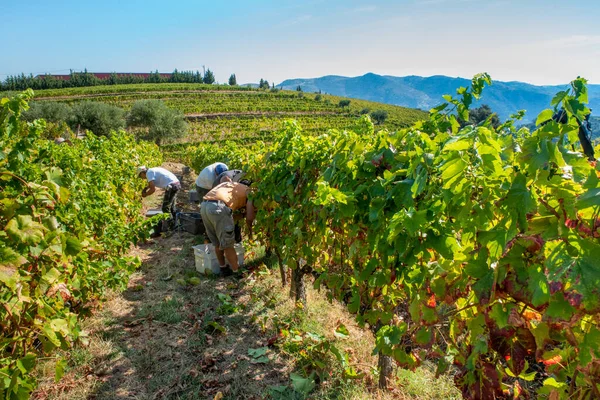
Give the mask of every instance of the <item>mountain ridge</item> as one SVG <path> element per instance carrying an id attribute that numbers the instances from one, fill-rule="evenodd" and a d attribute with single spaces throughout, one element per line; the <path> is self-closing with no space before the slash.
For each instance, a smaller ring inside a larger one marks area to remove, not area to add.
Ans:
<path id="1" fill-rule="evenodd" d="M 380 75 L 370 72 L 361 76 L 353 77 L 347 77 L 339 75 L 328 75 L 317 78 L 303 78 L 289 79 L 280 83 L 277 87 L 294 90 L 299 86 L 306 92 L 323 92 L 339 96 L 361 99 L 408 107 L 417 108 L 428 110 L 443 102 L 442 94 L 455 94 L 457 87 L 470 85 L 471 80 L 466 78 L 437 75 L 426 77 L 415 75 L 400 77 L 389 75 Z M 534 120 L 541 111 L 550 107 L 551 98 L 559 91 L 567 88 L 569 84 L 559 85 L 534 85 L 529 83 L 516 81 L 494 81 L 491 86 L 485 88 L 481 99 L 473 104 L 473 108 L 486 103 L 503 119 L 522 109 L 527 110 L 525 120 L 529 121 Z M 600 85 L 588 84 L 590 107 L 600 110 Z"/>

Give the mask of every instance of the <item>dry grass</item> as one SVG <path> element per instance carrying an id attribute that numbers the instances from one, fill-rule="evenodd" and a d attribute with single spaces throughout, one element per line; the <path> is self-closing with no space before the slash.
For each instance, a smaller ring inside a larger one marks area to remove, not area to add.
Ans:
<path id="1" fill-rule="evenodd" d="M 143 262 L 142 268 L 132 276 L 125 292 L 113 294 L 98 312 L 83 324 L 90 338 L 63 355 L 68 361 L 68 370 L 60 383 L 54 383 L 54 360 L 48 360 L 37 369 L 40 383 L 33 399 L 214 399 L 220 392 L 224 399 L 269 399 L 275 388 L 287 388 L 287 399 L 304 398 L 291 389 L 290 373 L 307 373 L 306 355 L 283 339 L 272 341 L 282 329 L 297 332 L 318 334 L 349 355 L 349 363 L 363 374 L 363 378 L 356 380 L 345 379 L 339 362 L 332 356 L 323 359 L 331 377 L 322 381 L 310 395 L 311 399 L 366 399 L 459 398 L 448 377 L 435 381 L 427 368 L 417 372 L 400 371 L 400 386 L 385 394 L 375 389 L 377 359 L 370 354 L 375 344 L 372 334 L 356 325 L 353 318 L 340 304 L 328 302 L 324 294 L 309 288 L 307 309 L 299 310 L 287 295 L 288 289 L 282 289 L 276 268 L 257 251 L 254 273 L 242 280 L 202 277 L 198 285 L 189 285 L 189 278 L 196 276 L 192 247 L 199 239 L 185 233 L 176 234 L 147 243 L 132 250 Z M 258 363 L 249 355 L 248 350 L 267 347 L 268 362 Z M 335 338 L 334 331 L 342 323 L 351 332 L 348 339 Z M 161 197 L 155 195 L 147 207 L 156 206 Z M 184 185 L 190 185 L 194 178 L 185 177 Z"/>

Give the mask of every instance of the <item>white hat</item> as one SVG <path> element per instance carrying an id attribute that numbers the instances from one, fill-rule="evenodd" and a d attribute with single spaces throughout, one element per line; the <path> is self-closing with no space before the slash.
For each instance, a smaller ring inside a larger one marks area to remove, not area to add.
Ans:
<path id="1" fill-rule="evenodd" d="M 146 172 L 147 171 L 147 167 L 145 166 L 140 166 L 138 167 L 137 168 L 137 176 L 139 176 L 142 172 Z"/>

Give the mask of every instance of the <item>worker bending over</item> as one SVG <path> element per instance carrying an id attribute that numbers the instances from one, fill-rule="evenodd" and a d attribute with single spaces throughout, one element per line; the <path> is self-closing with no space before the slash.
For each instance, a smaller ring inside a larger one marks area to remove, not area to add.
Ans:
<path id="1" fill-rule="evenodd" d="M 196 186 L 196 190 L 198 194 L 198 198 L 202 201 L 202 198 L 214 187 L 213 184 L 218 176 L 224 172 L 228 170 L 228 168 L 226 164 L 219 162 L 217 162 L 212 164 L 205 167 L 200 173 L 197 178 L 195 182 Z"/>
<path id="2" fill-rule="evenodd" d="M 147 168 L 144 165 L 137 168 L 138 177 L 146 180 L 149 182 L 142 192 L 142 197 L 146 197 L 152 195 L 156 190 L 157 187 L 165 190 L 161 209 L 163 213 L 169 214 L 171 218 L 171 222 L 175 220 L 175 206 L 176 196 L 181 187 L 180 183 L 176 176 L 171 172 L 161 167 Z M 154 227 L 154 231 L 151 237 L 158 237 L 161 231 L 162 221 Z"/>
<path id="3" fill-rule="evenodd" d="M 234 247 L 235 242 L 234 225 L 234 213 L 245 208 L 245 217 L 249 236 L 252 240 L 252 224 L 255 218 L 255 209 L 251 200 L 248 199 L 250 181 L 243 180 L 239 182 L 226 182 L 219 185 L 214 188 L 204 196 L 201 206 L 201 216 L 209 239 L 214 246 L 216 254 L 221 270 L 222 275 L 227 276 L 238 271 L 239 267 L 237 256 Z M 238 218 L 245 218 L 242 214 Z M 231 268 L 226 267 L 227 262 Z"/>

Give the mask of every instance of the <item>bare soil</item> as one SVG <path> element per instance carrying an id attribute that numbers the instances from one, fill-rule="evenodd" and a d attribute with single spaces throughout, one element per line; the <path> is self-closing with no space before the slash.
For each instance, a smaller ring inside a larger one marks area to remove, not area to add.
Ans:
<path id="1" fill-rule="evenodd" d="M 207 119 L 224 118 L 238 118 L 246 116 L 273 117 L 271 116 L 288 116 L 292 117 L 305 115 L 308 116 L 323 116 L 341 114 L 338 112 L 325 112 L 303 111 L 250 111 L 246 112 L 237 112 L 229 113 L 231 112 L 213 113 L 202 113 L 186 114 L 185 118 L 189 120 Z"/>

